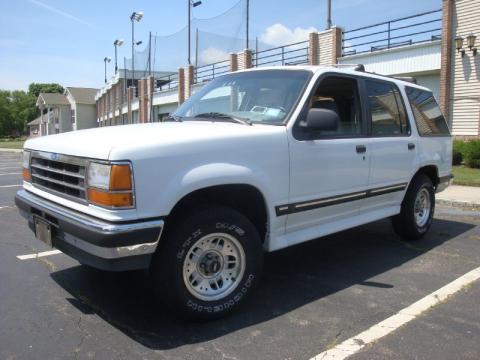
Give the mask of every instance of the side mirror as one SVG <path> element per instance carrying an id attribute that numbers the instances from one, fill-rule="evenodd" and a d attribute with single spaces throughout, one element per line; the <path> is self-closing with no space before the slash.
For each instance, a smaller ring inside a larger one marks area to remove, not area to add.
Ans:
<path id="1" fill-rule="evenodd" d="M 311 130 L 320 131 L 337 131 L 340 120 L 338 114 L 334 111 L 329 109 L 317 108 L 311 108 L 308 112 L 306 120 L 301 122 L 300 125 L 302 128 Z"/>

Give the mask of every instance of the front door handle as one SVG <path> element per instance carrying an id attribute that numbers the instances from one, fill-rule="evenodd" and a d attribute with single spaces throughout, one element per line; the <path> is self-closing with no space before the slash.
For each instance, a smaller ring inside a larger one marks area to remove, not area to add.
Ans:
<path id="1" fill-rule="evenodd" d="M 365 145 L 356 145 L 356 152 L 359 153 L 365 153 L 366 151 L 367 150 Z"/>
<path id="2" fill-rule="evenodd" d="M 411 150 L 415 149 L 415 144 L 413 143 L 409 143 L 408 145 L 408 149 Z"/>

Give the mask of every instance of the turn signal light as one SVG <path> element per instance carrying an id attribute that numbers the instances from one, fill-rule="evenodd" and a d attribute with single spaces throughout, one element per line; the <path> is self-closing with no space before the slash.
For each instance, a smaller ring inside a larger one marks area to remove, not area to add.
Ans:
<path id="1" fill-rule="evenodd" d="M 31 181 L 31 174 L 29 169 L 25 168 L 24 167 L 22 171 L 23 179 L 24 181 L 29 182 Z"/>
<path id="2" fill-rule="evenodd" d="M 132 179 L 131 170 L 130 166 L 126 164 L 118 165 L 113 164 L 111 168 L 110 179 L 110 187 L 109 185 L 110 190 L 132 190 Z"/>
<path id="3" fill-rule="evenodd" d="M 131 192 L 106 192 L 90 188 L 92 189 L 88 189 L 88 198 L 90 203 L 98 205 L 105 207 L 118 208 L 133 207 L 133 196 Z"/>

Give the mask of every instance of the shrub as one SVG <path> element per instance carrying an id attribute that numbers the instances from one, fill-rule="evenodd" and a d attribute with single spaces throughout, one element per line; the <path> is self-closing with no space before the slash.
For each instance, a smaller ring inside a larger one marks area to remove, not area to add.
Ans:
<path id="1" fill-rule="evenodd" d="M 472 168 L 480 168 L 480 140 L 471 140 L 465 143 L 464 157 L 466 165 Z"/>
<path id="2" fill-rule="evenodd" d="M 461 140 L 454 140 L 453 142 L 452 161 L 452 165 L 460 165 L 462 162 L 464 158 L 465 146 L 465 142 Z"/>

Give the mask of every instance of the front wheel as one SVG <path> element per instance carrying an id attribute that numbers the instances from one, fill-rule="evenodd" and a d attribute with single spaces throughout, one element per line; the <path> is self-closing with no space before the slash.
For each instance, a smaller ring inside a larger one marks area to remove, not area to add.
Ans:
<path id="1" fill-rule="evenodd" d="M 425 175 L 419 175 L 413 179 L 402 203 L 400 213 L 392 218 L 393 228 L 399 235 L 408 240 L 416 240 L 422 238 L 426 233 L 430 227 L 432 222 L 435 208 L 435 190 L 429 177 Z"/>
<path id="2" fill-rule="evenodd" d="M 158 297 L 177 312 L 181 317 L 206 320 L 224 316 L 238 308 L 252 291 L 259 280 L 263 263 L 263 251 L 260 238 L 254 225 L 242 214 L 231 208 L 220 206 L 207 206 L 192 212 L 188 215 L 174 219 L 164 239 L 165 243 L 160 248 L 153 261 L 152 272 L 153 285 Z"/>

